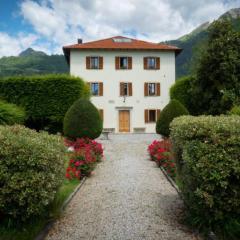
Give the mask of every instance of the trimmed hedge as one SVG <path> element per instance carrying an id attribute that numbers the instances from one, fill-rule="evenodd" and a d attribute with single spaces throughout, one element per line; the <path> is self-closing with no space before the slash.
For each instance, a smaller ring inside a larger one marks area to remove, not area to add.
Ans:
<path id="1" fill-rule="evenodd" d="M 240 116 L 240 106 L 238 105 L 234 105 L 236 106 L 233 106 L 229 112 L 230 115 L 236 115 Z"/>
<path id="2" fill-rule="evenodd" d="M 194 114 L 194 109 L 193 104 L 191 98 L 191 84 L 195 78 L 194 76 L 185 76 L 187 77 L 183 77 L 176 81 L 174 85 L 171 86 L 170 91 L 170 97 L 171 99 L 175 99 L 182 103 L 188 110 L 191 114 Z"/>
<path id="3" fill-rule="evenodd" d="M 19 124 L 23 124 L 25 119 L 25 111 L 21 108 L 14 104 L 12 104 L 2 101 L 0 101 L 0 125 L 12 125 L 16 123 Z"/>
<path id="4" fill-rule="evenodd" d="M 12 126 L 0 126 L 0 185 L 1 189 L 0 194 L 0 216 L 6 218 L 24 222 L 29 218 L 39 216 L 45 212 L 47 207 L 53 200 L 57 190 L 64 178 L 64 163 L 66 162 L 65 147 L 60 137 L 54 135 L 50 135 L 45 132 L 38 133 L 34 131 L 18 125 Z"/>
<path id="5" fill-rule="evenodd" d="M 220 116 L 216 117 L 208 116 L 193 117 L 189 116 L 185 116 L 174 119 L 171 125 L 171 138 L 177 166 L 177 176 L 182 193 L 190 214 L 192 224 L 203 230 L 208 231 L 212 230 L 223 239 L 239 239 L 240 233 L 240 138 L 240 117 L 236 116 Z"/>
<path id="6" fill-rule="evenodd" d="M 177 100 L 173 99 L 174 100 L 170 100 L 170 102 L 164 107 L 156 124 L 156 132 L 166 137 L 168 137 L 170 133 L 169 125 L 174 118 L 183 115 L 188 115 L 189 113 L 187 109 Z"/>
<path id="7" fill-rule="evenodd" d="M 70 107 L 65 116 L 64 121 L 64 126 L 63 131 L 65 136 L 71 139 L 83 138 L 87 138 L 94 139 L 100 136 L 103 127 L 103 123 L 99 113 L 97 109 L 89 100 L 83 99 L 79 99 Z"/>
<path id="8" fill-rule="evenodd" d="M 62 122 L 65 114 L 68 109 L 73 103 L 75 101 L 81 97 L 84 98 L 89 98 L 89 87 L 80 78 L 67 75 L 56 74 L 56 75 L 26 76 L 11 77 L 0 79 L 0 97 L 8 102 L 16 104 L 22 107 L 26 110 L 27 119 L 26 122 L 26 126 L 39 130 L 43 129 L 52 132 L 62 131 Z"/>

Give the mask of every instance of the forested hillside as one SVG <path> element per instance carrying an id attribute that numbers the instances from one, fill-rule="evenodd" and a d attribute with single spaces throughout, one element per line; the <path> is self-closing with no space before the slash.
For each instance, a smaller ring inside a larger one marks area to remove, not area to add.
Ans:
<path id="1" fill-rule="evenodd" d="M 45 74 L 50 73 L 66 73 L 70 70 L 68 70 L 68 66 L 63 55 L 48 55 L 43 52 L 37 51 L 32 50 L 34 49 L 29 48 L 28 49 L 19 54 L 19 56 L 4 57 L 0 58 L 0 76 L 21 75 Z"/>
<path id="2" fill-rule="evenodd" d="M 167 41 L 165 43 L 177 46 L 183 49 L 182 53 L 176 58 L 176 68 L 177 78 L 187 75 L 191 73 L 194 73 L 199 57 L 204 50 L 206 46 L 208 35 L 208 27 L 212 25 L 208 21 L 197 28 L 189 34 L 183 36 L 176 40 Z M 227 19 L 231 21 L 234 27 L 238 31 L 240 31 L 240 8 L 236 8 L 238 9 L 233 9 L 220 16 L 217 21 L 221 21 L 223 19 Z"/>

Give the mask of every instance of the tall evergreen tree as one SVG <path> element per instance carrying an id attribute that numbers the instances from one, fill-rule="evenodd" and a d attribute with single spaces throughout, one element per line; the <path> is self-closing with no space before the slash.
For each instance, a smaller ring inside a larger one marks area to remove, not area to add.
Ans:
<path id="1" fill-rule="evenodd" d="M 192 85 L 192 99 L 197 110 L 196 114 L 211 114 L 215 115 L 223 113 L 229 110 L 234 103 L 239 100 L 240 96 L 240 34 L 233 30 L 231 23 L 225 20 L 217 21 L 213 23 L 209 31 L 208 46 L 200 61 L 197 71 L 197 76 Z"/>

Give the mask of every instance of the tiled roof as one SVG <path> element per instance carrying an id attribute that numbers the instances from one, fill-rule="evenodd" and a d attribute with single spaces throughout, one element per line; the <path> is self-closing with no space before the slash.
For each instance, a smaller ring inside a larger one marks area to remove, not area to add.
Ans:
<path id="1" fill-rule="evenodd" d="M 151 50 L 169 50 L 178 51 L 182 50 L 178 48 L 177 47 L 158 43 L 154 43 L 135 39 L 128 38 L 120 36 L 115 36 L 117 37 L 113 37 L 101 40 L 93 41 L 80 44 L 76 44 L 62 47 L 65 49 L 122 49 Z"/>
<path id="2" fill-rule="evenodd" d="M 175 51 L 176 55 L 180 53 L 182 49 L 181 49 L 177 47 L 164 44 L 150 42 L 134 39 L 121 36 L 116 36 L 110 38 L 94 41 L 79 44 L 75 44 L 66 46 L 63 47 L 64 54 L 68 61 L 69 61 L 69 57 L 70 51 L 71 49 L 88 50 L 139 50 L 170 51 Z"/>

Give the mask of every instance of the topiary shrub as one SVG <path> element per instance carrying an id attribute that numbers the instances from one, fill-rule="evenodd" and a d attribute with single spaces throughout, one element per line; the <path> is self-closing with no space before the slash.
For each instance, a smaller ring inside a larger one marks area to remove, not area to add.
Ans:
<path id="1" fill-rule="evenodd" d="M 22 222 L 45 213 L 48 206 L 53 200 L 56 192 L 61 183 L 64 178 L 65 171 L 64 164 L 66 162 L 65 147 L 60 137 L 43 132 L 38 133 L 19 125 L 15 125 L 13 126 L 0 126 L 0 189 L 0 216 L 4 219 L 11 219 Z"/>
<path id="2" fill-rule="evenodd" d="M 187 109 L 178 101 L 174 99 L 167 104 L 161 112 L 160 116 L 157 121 L 156 126 L 156 132 L 166 137 L 169 137 L 170 133 L 170 131 L 169 126 L 173 119 L 176 117 L 183 115 L 188 115 L 189 113 Z"/>
<path id="3" fill-rule="evenodd" d="M 171 125 L 171 138 L 177 169 L 177 177 L 180 188 L 190 216 L 189 222 L 200 229 L 208 232 L 212 230 L 222 239 L 230 240 L 231 239 L 239 239 L 240 233 L 240 139 L 240 116 L 217 116 L 219 117 L 205 116 L 196 117 L 188 116 L 184 116 L 174 119 Z"/>
<path id="4" fill-rule="evenodd" d="M 94 139 L 100 136 L 103 126 L 102 120 L 99 113 L 97 109 L 89 100 L 83 99 L 79 99 L 70 107 L 65 116 L 64 121 L 63 131 L 65 136 L 71 139 L 83 138 L 87 138 Z"/>
<path id="5" fill-rule="evenodd" d="M 21 108 L 14 104 L 7 103 L 3 101 L 0 101 L 0 125 L 11 125 L 16 124 L 14 123 L 20 124 L 24 123 L 25 117 L 25 111 Z"/>
<path id="6" fill-rule="evenodd" d="M 16 104 L 24 108 L 26 112 L 26 119 L 25 126 L 39 130 L 46 130 L 52 133 L 61 132 L 64 115 L 72 104 L 79 98 L 84 98 L 88 99 L 90 95 L 89 89 L 86 83 L 80 78 L 68 75 L 60 74 L 51 74 L 53 75 L 20 76 L 16 77 L 0 78 L 0 98 L 8 102 Z"/>
<path id="7" fill-rule="evenodd" d="M 191 84 L 195 78 L 194 76 L 187 76 L 179 79 L 171 86 L 170 91 L 170 97 L 171 99 L 175 99 L 182 103 L 188 110 L 192 115 L 195 112 L 193 104 L 191 100 L 192 99 L 191 94 Z"/>

